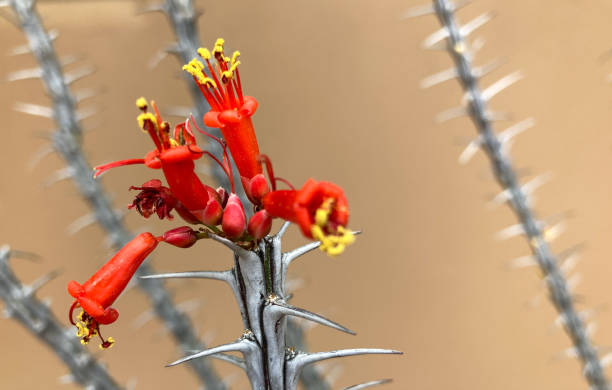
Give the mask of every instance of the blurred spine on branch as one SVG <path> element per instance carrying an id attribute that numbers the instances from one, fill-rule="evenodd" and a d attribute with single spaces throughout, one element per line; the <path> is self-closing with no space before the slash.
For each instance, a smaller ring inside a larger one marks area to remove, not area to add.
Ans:
<path id="1" fill-rule="evenodd" d="M 163 3 L 147 7 L 143 11 L 150 12 L 163 12 L 167 17 L 176 38 L 176 42 L 162 50 L 153 63 L 153 66 L 169 53 L 175 55 L 182 64 L 187 63 L 197 54 L 197 50 L 201 47 L 197 22 L 200 13 L 195 9 L 193 0 L 167 0 Z M 320 373 L 316 366 L 309 366 L 303 369 L 300 380 L 308 390 L 331 390 L 331 387 Z M 199 122 L 210 108 L 205 99 L 202 99 L 201 92 L 197 86 L 186 73 L 185 78 L 193 103 L 194 116 Z M 288 318 L 287 325 L 287 338 L 291 345 L 299 346 L 300 350 L 307 351 L 307 346 L 304 331 L 296 321 Z M 230 187 L 222 168 L 216 164 L 210 164 L 210 169 L 215 180 L 226 188 Z M 212 154 L 221 159 L 224 152 L 218 143 L 210 142 L 207 147 Z M 243 204 L 249 204 L 245 195 L 238 184 L 239 195 Z M 220 130 L 216 128 L 206 128 L 209 132 L 218 137 L 222 136 Z"/>
<path id="2" fill-rule="evenodd" d="M 54 119 L 58 127 L 51 136 L 53 147 L 67 164 L 66 175 L 72 179 L 80 193 L 91 207 L 93 215 L 82 219 L 100 224 L 107 233 L 109 240 L 117 250 L 130 241 L 132 234 L 127 230 L 116 211 L 112 207 L 102 187 L 92 176 L 92 170 L 83 153 L 81 146 L 82 128 L 79 122 L 80 117 L 76 110 L 77 99 L 70 92 L 69 85 L 87 74 L 83 71 L 71 76 L 63 74 L 52 44 L 53 39 L 44 28 L 35 7 L 35 3 L 30 0 L 10 0 L 10 4 L 28 41 L 30 51 L 20 51 L 21 55 L 31 51 L 39 63 L 39 75 L 52 101 L 52 108 L 23 104 L 18 105 L 16 109 L 26 113 Z M 177 343 L 183 351 L 199 350 L 205 347 L 196 334 L 187 315 L 174 304 L 170 294 L 159 280 L 146 280 L 136 278 L 137 284 L 151 300 L 155 313 L 170 331 Z M 224 390 L 225 386 L 209 362 L 203 358 L 192 362 L 191 366 L 207 389 Z M 137 276 L 155 273 L 150 264 L 146 263 L 137 270 Z M 83 228 L 87 224 L 80 224 Z"/>
<path id="3" fill-rule="evenodd" d="M 38 300 L 35 295 L 37 291 L 54 277 L 54 273 L 43 276 L 29 285 L 24 286 L 14 274 L 9 263 L 10 258 L 19 255 L 6 246 L 0 247 L 0 298 L 5 301 L 4 315 L 18 322 L 42 342 L 46 344 L 70 369 L 70 375 L 61 378 L 63 382 L 76 382 L 86 389 L 107 390 L 117 390 L 121 389 L 106 370 L 87 349 L 83 348 L 73 334 L 73 328 L 67 329 L 58 321 L 49 309 L 48 305 Z"/>
<path id="4" fill-rule="evenodd" d="M 443 27 L 425 39 L 424 47 L 428 49 L 446 49 L 454 61 L 455 67 L 426 78 L 420 85 L 426 88 L 451 79 L 458 79 L 465 93 L 461 106 L 444 112 L 436 118 L 442 121 L 466 115 L 470 117 L 479 133 L 478 137 L 470 143 L 458 160 L 464 164 L 479 148 L 483 149 L 490 161 L 495 178 L 502 188 L 502 193 L 495 198 L 496 203 L 508 203 L 521 224 L 505 230 L 503 236 L 510 236 L 520 234 L 525 236 L 533 254 L 526 263 L 539 266 L 547 285 L 551 301 L 559 313 L 559 317 L 556 323 L 562 324 L 573 342 L 572 354 L 578 357 L 583 365 L 583 373 L 592 389 L 605 390 L 609 388 L 602 364 L 599 359 L 596 348 L 592 343 L 583 322 L 586 316 L 576 310 L 569 284 L 564 275 L 564 263 L 559 261 L 550 249 L 549 242 L 555 234 L 555 227 L 549 227 L 536 218 L 529 201 L 529 194 L 544 181 L 540 176 L 521 186 L 516 172 L 507 153 L 511 138 L 531 126 L 534 122 L 530 119 L 518 123 L 503 132 L 496 134 L 493 128 L 493 120 L 499 116 L 488 109 L 488 101 L 498 93 L 521 78 L 520 73 L 514 73 L 504 77 L 482 91 L 478 84 L 479 78 L 496 68 L 498 62 L 480 67 L 473 67 L 472 62 L 474 53 L 482 43 L 476 41 L 471 45 L 465 40 L 473 31 L 491 19 L 491 13 L 486 13 L 463 25 L 457 23 L 453 14 L 466 2 L 460 4 L 445 0 L 434 0 L 433 4 L 413 9 L 405 15 L 411 17 L 435 13 Z"/>

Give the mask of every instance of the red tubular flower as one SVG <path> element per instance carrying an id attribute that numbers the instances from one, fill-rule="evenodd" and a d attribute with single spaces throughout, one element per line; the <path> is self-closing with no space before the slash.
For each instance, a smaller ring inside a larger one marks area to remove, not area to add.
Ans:
<path id="1" fill-rule="evenodd" d="M 223 50 L 224 40 L 219 38 L 216 42 L 211 54 L 206 48 L 199 48 L 198 53 L 206 63 L 208 75 L 205 70 L 204 64 L 195 58 L 182 68 L 192 75 L 199 88 L 211 107 L 211 111 L 205 114 L 203 119 L 205 124 L 210 127 L 219 128 L 234 160 L 241 176 L 247 179 L 252 179 L 255 175 L 263 173 L 259 160 L 259 149 L 251 118 L 257 108 L 257 101 L 252 97 L 243 95 L 238 66 L 241 62 L 237 60 L 240 55 L 238 51 L 234 52 L 232 58 L 225 57 Z M 216 61 L 216 68 L 210 63 L 213 55 Z"/>
<path id="2" fill-rule="evenodd" d="M 100 334 L 99 325 L 112 323 L 118 319 L 118 311 L 110 307 L 124 289 L 139 266 L 154 249 L 158 243 L 158 239 L 149 233 L 142 233 L 133 239 L 111 258 L 107 263 L 82 285 L 74 281 L 70 281 L 68 285 L 68 291 L 75 300 L 70 309 L 69 314 L 70 322 L 78 328 L 77 336 L 81 337 L 81 343 L 86 344 L 97 334 L 102 341 L 101 349 L 109 348 L 115 342 L 110 336 L 106 341 Z M 84 310 L 78 317 L 77 323 L 73 318 L 73 312 L 76 307 L 80 307 Z"/>
<path id="3" fill-rule="evenodd" d="M 342 252 L 346 246 L 354 241 L 353 233 L 345 229 L 348 222 L 349 213 L 347 201 L 342 188 L 330 182 L 317 182 L 310 178 L 300 190 L 278 190 L 267 193 L 263 198 L 263 208 L 273 217 L 278 217 L 298 224 L 306 237 L 321 241 L 320 249 L 333 256 Z"/>
<path id="4" fill-rule="evenodd" d="M 198 232 L 194 230 L 187 226 L 183 226 L 168 231 L 164 233 L 162 237 L 162 241 L 171 245 L 181 248 L 188 248 L 194 245 L 199 238 L 198 236 Z"/>
<path id="5" fill-rule="evenodd" d="M 202 212 L 206 207 L 210 197 L 218 197 L 214 189 L 203 184 L 194 172 L 194 161 L 205 154 L 196 144 L 194 136 L 184 124 L 180 124 L 175 128 L 173 137 L 170 136 L 169 126 L 168 122 L 163 122 L 154 103 L 152 105 L 156 115 L 147 112 L 148 104 L 144 98 L 139 98 L 137 102 L 138 107 L 144 112 L 137 117 L 141 129 L 149 134 L 157 148 L 148 153 L 144 159 L 132 159 L 114 162 L 95 167 L 94 177 L 98 176 L 107 170 L 118 166 L 138 164 L 143 164 L 154 169 L 162 169 L 171 192 L 189 212 L 195 215 Z"/>

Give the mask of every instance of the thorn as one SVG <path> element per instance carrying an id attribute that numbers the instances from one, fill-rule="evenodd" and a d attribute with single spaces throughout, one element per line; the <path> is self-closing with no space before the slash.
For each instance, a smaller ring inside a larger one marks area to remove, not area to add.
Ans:
<path id="1" fill-rule="evenodd" d="M 516 269 L 520 268 L 524 268 L 538 265 L 537 261 L 533 255 L 529 255 L 527 256 L 522 256 L 517 258 L 510 261 L 509 268 Z"/>
<path id="2" fill-rule="evenodd" d="M 45 187 L 49 187 L 54 184 L 63 180 L 69 179 L 69 178 L 73 177 L 74 173 L 73 168 L 69 166 L 59 169 L 50 175 L 50 177 L 43 182 L 43 186 Z"/>
<path id="3" fill-rule="evenodd" d="M 20 70 L 9 73 L 6 77 L 6 81 L 11 82 L 29 79 L 40 78 L 42 75 L 42 68 L 36 67 L 37 68 L 32 68 Z"/>
<path id="4" fill-rule="evenodd" d="M 70 223 L 66 229 L 67 235 L 71 236 L 75 234 L 86 227 L 94 224 L 97 220 L 96 213 L 89 213 L 75 219 L 72 223 Z"/>
<path id="5" fill-rule="evenodd" d="M 239 339 L 238 341 L 231 343 L 226 344 L 212 348 L 206 349 L 200 352 L 185 357 L 168 364 L 166 367 L 176 366 L 177 365 L 197 358 L 204 357 L 212 355 L 219 353 L 228 352 L 244 352 L 250 347 L 246 344 L 252 344 L 253 342 L 249 340 L 245 339 Z"/>
<path id="6" fill-rule="evenodd" d="M 32 157 L 32 158 L 29 162 L 27 168 L 29 172 L 32 172 L 38 164 L 39 163 L 47 156 L 51 154 L 54 150 L 54 148 L 50 145 L 45 145 L 37 151 Z"/>
<path id="7" fill-rule="evenodd" d="M 320 352 L 307 354 L 305 353 L 298 353 L 295 357 L 285 362 L 286 378 L 286 383 L 288 388 L 296 388 L 298 379 L 303 368 L 307 365 L 315 363 L 323 360 L 342 357 L 369 354 L 402 354 L 402 352 L 393 350 L 379 349 L 344 349 L 346 350 L 341 350 L 326 352 Z"/>
<path id="8" fill-rule="evenodd" d="M 34 281 L 28 286 L 24 286 L 24 291 L 26 296 L 31 296 L 48 283 L 58 277 L 63 271 L 58 269 L 50 272 L 40 277 Z"/>
<path id="9" fill-rule="evenodd" d="M 135 390 L 138 382 L 138 378 L 134 377 L 129 379 L 128 380 L 125 386 L 126 388 L 126 390 Z"/>
<path id="10" fill-rule="evenodd" d="M 18 102 L 14 104 L 13 109 L 19 112 L 35 116 L 38 116 L 46 118 L 53 118 L 53 112 L 52 108 L 40 105 L 27 103 Z"/>
<path id="11" fill-rule="evenodd" d="M 588 337 L 592 337 L 594 335 L 598 328 L 597 324 L 595 322 L 591 322 L 587 324 L 586 323 L 585 332 Z"/>
<path id="12" fill-rule="evenodd" d="M 131 323 L 132 328 L 135 330 L 139 330 L 143 328 L 144 326 L 155 318 L 155 314 L 153 310 L 152 309 L 148 309 L 137 316 Z"/>
<path id="13" fill-rule="evenodd" d="M 447 121 L 453 119 L 468 115 L 468 110 L 465 106 L 456 107 L 442 111 L 435 116 L 435 121 L 438 123 L 442 123 Z"/>
<path id="14" fill-rule="evenodd" d="M 198 298 L 194 298 L 194 299 L 187 300 L 177 304 L 176 307 L 184 313 L 186 314 L 188 313 L 192 313 L 196 311 L 201 307 L 203 303 L 202 299 Z"/>
<path id="15" fill-rule="evenodd" d="M 9 56 L 13 56 L 31 53 L 32 50 L 28 44 L 24 44 L 16 47 L 10 50 L 8 53 Z M 57 29 L 53 29 L 48 31 L 47 35 L 48 39 L 52 42 L 56 40 L 59 35 L 59 33 Z"/>
<path id="16" fill-rule="evenodd" d="M 280 299 L 276 299 L 272 300 L 270 299 L 265 302 L 269 305 L 264 308 L 264 317 L 267 311 L 270 315 L 279 317 L 286 316 L 292 316 L 301 318 L 318 323 L 355 336 L 356 333 L 349 329 L 343 326 L 317 314 L 291 305 Z"/>
<path id="17" fill-rule="evenodd" d="M 226 271 L 193 271 L 185 272 L 169 273 L 140 276 L 140 279 L 157 279 L 180 278 L 195 278 L 212 279 L 217 280 L 226 281 L 232 277 L 232 270 Z"/>
<path id="18" fill-rule="evenodd" d="M 75 92 L 74 95 L 75 101 L 79 103 L 83 101 L 99 94 L 99 90 L 94 89 L 90 88 L 86 88 Z"/>
<path id="19" fill-rule="evenodd" d="M 241 257 L 248 257 L 249 251 L 246 250 L 230 240 L 212 233 L 209 233 L 209 237 L 213 240 L 218 242 L 222 244 L 233 251 L 235 254 Z"/>
<path id="20" fill-rule="evenodd" d="M 552 176 L 551 173 L 547 173 L 538 176 L 529 181 L 521 186 L 520 190 L 522 194 L 526 197 L 532 194 L 536 189 L 540 187 L 548 181 L 549 181 Z M 512 192 L 508 189 L 504 189 L 502 192 L 495 196 L 491 203 L 493 205 L 499 205 L 508 201 L 512 199 Z"/>
<path id="21" fill-rule="evenodd" d="M 361 390 L 370 387 L 384 384 L 391 383 L 392 379 L 388 378 L 387 379 L 383 379 L 374 381 L 367 382 L 351 386 L 345 388 L 342 390 Z"/>
<path id="22" fill-rule="evenodd" d="M 485 76 L 491 72 L 497 69 L 504 63 L 505 63 L 505 60 L 500 59 L 496 59 L 484 65 L 477 67 L 476 66 L 473 70 L 473 75 L 477 78 L 481 78 Z"/>
<path id="23" fill-rule="evenodd" d="M 446 27 L 442 27 L 442 28 L 431 34 L 423 41 L 422 46 L 423 48 L 427 49 L 431 49 L 435 47 L 436 45 L 440 43 L 445 39 L 449 37 L 449 32 L 447 28 Z"/>
<path id="24" fill-rule="evenodd" d="M 283 237 L 283 236 L 290 226 L 291 224 L 291 222 L 287 221 L 285 221 L 275 236 L 275 237 L 279 238 L 279 239 Z"/>
<path id="25" fill-rule="evenodd" d="M 495 238 L 499 240 L 506 240 L 508 239 L 516 236 L 525 234 L 525 231 L 523 225 L 519 223 L 520 224 L 515 224 L 503 229 L 497 233 L 495 234 Z"/>
<path id="26" fill-rule="evenodd" d="M 603 366 L 601 367 L 606 367 L 612 364 L 612 353 L 608 353 L 601 358 L 600 363 Z"/>
<path id="27" fill-rule="evenodd" d="M 91 66 L 87 66 L 71 72 L 70 73 L 66 73 L 64 77 L 65 81 L 66 84 L 69 85 L 77 81 L 94 73 L 95 73 L 96 69 L 95 68 Z"/>
<path id="28" fill-rule="evenodd" d="M 82 121 L 87 119 L 98 113 L 97 109 L 93 107 L 88 107 L 77 111 L 76 116 L 77 121 Z"/>
<path id="29" fill-rule="evenodd" d="M 518 71 L 505 76 L 500 79 L 482 91 L 481 97 L 482 95 L 483 100 L 488 101 L 493 98 L 497 94 L 518 81 L 523 78 L 522 72 Z"/>
<path id="30" fill-rule="evenodd" d="M 465 149 L 463 150 L 458 159 L 459 164 L 463 165 L 467 164 L 480 148 L 482 145 L 482 138 L 483 137 L 479 136 L 473 140 L 469 142 Z"/>
<path id="31" fill-rule="evenodd" d="M 58 383 L 63 385 L 75 383 L 75 377 L 71 374 L 66 374 L 61 376 L 58 379 Z"/>
<path id="32" fill-rule="evenodd" d="M 534 126 L 535 124 L 535 118 L 528 118 L 511 126 L 506 129 L 498 134 L 498 139 L 500 143 L 504 144 L 508 142 L 513 138 L 519 134 Z"/>
<path id="33" fill-rule="evenodd" d="M 420 88 L 426 89 L 441 83 L 452 79 L 458 76 L 457 69 L 453 67 L 429 76 L 423 79 L 420 83 Z"/>
<path id="34" fill-rule="evenodd" d="M 470 35 L 474 31 L 489 21 L 493 18 L 494 14 L 493 12 L 487 12 L 478 16 L 465 24 L 459 28 L 459 32 L 462 37 L 466 37 Z"/>
<path id="35" fill-rule="evenodd" d="M 423 5 L 411 8 L 406 11 L 400 16 L 400 20 L 402 20 L 414 18 L 421 16 L 432 14 L 436 13 L 435 12 L 434 6 L 430 4 L 426 5 Z"/>
<path id="36" fill-rule="evenodd" d="M 142 7 L 136 13 L 136 15 L 141 15 L 149 13 L 153 13 L 160 12 L 165 13 L 166 11 L 165 7 L 161 4 L 153 4 Z"/>
<path id="37" fill-rule="evenodd" d="M 149 70 L 153 70 L 155 68 L 170 54 L 168 50 L 164 49 L 159 49 L 155 54 L 149 61 L 147 64 L 147 66 Z"/>
<path id="38" fill-rule="evenodd" d="M 582 275 L 578 273 L 574 274 L 574 275 L 567 279 L 567 287 L 571 294 L 574 290 L 581 281 L 582 279 Z"/>

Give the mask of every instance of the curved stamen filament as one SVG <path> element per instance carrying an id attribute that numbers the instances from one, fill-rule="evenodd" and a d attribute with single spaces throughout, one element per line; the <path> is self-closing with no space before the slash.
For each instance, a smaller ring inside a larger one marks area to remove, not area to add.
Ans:
<path id="1" fill-rule="evenodd" d="M 94 171 L 93 178 L 96 178 L 108 170 L 115 167 L 129 165 L 144 164 L 145 160 L 143 159 L 129 159 L 125 160 L 117 161 L 106 164 L 101 165 L 94 167 Z"/>

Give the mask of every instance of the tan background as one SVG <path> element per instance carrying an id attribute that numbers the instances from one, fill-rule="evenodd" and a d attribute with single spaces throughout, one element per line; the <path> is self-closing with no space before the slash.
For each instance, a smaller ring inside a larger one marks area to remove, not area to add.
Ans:
<path id="1" fill-rule="evenodd" d="M 461 95 L 456 81 L 428 90 L 419 90 L 419 80 L 451 65 L 447 54 L 421 50 L 421 41 L 439 25 L 433 16 L 402 22 L 400 15 L 419 1 L 261 1 L 206 1 L 199 4 L 205 12 L 200 21 L 202 39 L 209 47 L 219 35 L 243 54 L 241 72 L 245 90 L 261 102 L 255 121 L 261 149 L 272 157 L 278 173 L 300 186 L 309 176 L 335 181 L 346 188 L 352 212 L 351 226 L 366 231 L 352 248 L 336 261 L 316 253 L 296 264 L 291 274 L 305 283 L 296 293 L 295 303 L 322 313 L 357 331 L 356 338 L 318 327 L 308 333 L 310 346 L 316 350 L 358 346 L 398 348 L 406 353 L 401 357 L 356 357 L 324 366 L 333 372 L 342 367 L 335 388 L 386 376 L 396 378 L 388 389 L 586 389 L 577 361 L 558 358 L 570 339 L 551 325 L 556 315 L 546 300 L 537 269 L 508 271 L 508 261 L 529 252 L 521 238 L 498 242 L 493 234 L 516 221 L 506 207 L 490 208 L 487 203 L 498 190 L 481 153 L 465 168 L 455 160 L 475 130 L 465 118 L 438 125 L 432 120 L 437 112 L 457 105 Z M 462 22 L 492 9 L 498 16 L 473 36 L 486 37 L 486 45 L 476 58 L 479 64 L 501 56 L 508 63 L 484 80 L 485 86 L 511 71 L 521 69 L 527 78 L 494 99 L 492 107 L 511 112 L 517 121 L 534 115 L 537 127 L 520 136 L 512 151 L 517 165 L 533 174 L 552 172 L 553 180 L 537 192 L 536 208 L 542 217 L 569 210 L 568 231 L 553 244 L 558 251 L 585 240 L 584 262 L 577 267 L 583 281 L 577 288 L 580 307 L 596 309 L 596 342 L 604 347 L 612 345 L 611 281 L 612 185 L 611 86 L 605 82 L 612 65 L 600 59 L 611 47 L 609 36 L 612 5 L 605 1 L 496 2 L 479 0 L 460 13 Z M 58 27 L 62 34 L 55 45 L 59 53 L 83 55 L 82 64 L 95 64 L 99 72 L 74 86 L 102 88 L 102 94 L 82 104 L 102 110 L 86 122 L 85 150 L 93 164 L 143 155 L 152 145 L 136 128 L 134 99 L 140 95 L 156 99 L 162 108 L 190 104 L 178 63 L 171 57 L 151 71 L 145 64 L 173 38 L 162 15 L 136 15 L 137 7 L 132 2 L 42 3 L 39 8 L 47 27 Z M 97 226 L 68 237 L 65 227 L 88 210 L 68 181 L 45 188 L 44 181 L 63 165 L 54 155 L 30 171 L 27 163 L 47 141 L 41 135 L 53 126 L 51 121 L 16 113 L 10 107 L 17 101 L 48 104 L 38 80 L 3 83 L 0 101 L 3 133 L 0 196 L 0 241 L 44 256 L 41 264 L 16 259 L 13 264 L 24 282 L 59 267 L 65 273 L 38 294 L 53 298 L 53 311 L 64 321 L 71 301 L 64 289 L 69 279 L 84 280 L 111 255 Z M 122 319 L 105 330 L 119 341 L 115 348 L 99 355 L 122 384 L 136 377 L 139 389 L 197 388 L 188 368 L 162 368 L 180 355 L 156 320 L 137 331 L 131 324 L 148 307 L 141 293 L 131 289 L 117 304 Z M 56 379 L 67 372 L 57 358 L 13 321 L 0 321 L 0 387 L 8 389 L 71 389 Z M 198 298 L 203 305 L 192 316 L 199 330 L 213 345 L 235 339 L 243 331 L 229 290 L 214 282 L 169 283 L 179 302 Z M 158 270 L 223 269 L 230 265 L 230 255 L 212 243 L 204 241 L 191 250 L 159 248 L 153 261 Z M 120 208 L 131 201 L 127 186 L 151 179 L 151 172 L 139 166 L 109 173 L 103 180 Z M 0 21 L 0 52 L 25 42 L 22 34 L 6 21 Z M 126 217 L 129 227 L 159 233 L 179 223 L 144 221 L 133 212 Z M 0 75 L 36 65 L 31 56 L 1 56 Z M 290 232 L 289 247 L 305 242 L 294 227 Z M 233 376 L 232 388 L 247 388 L 244 375 Z M 223 363 L 214 363 L 225 375 L 237 372 Z"/>

